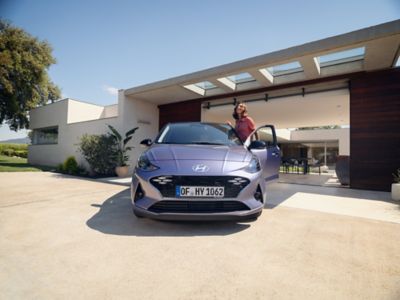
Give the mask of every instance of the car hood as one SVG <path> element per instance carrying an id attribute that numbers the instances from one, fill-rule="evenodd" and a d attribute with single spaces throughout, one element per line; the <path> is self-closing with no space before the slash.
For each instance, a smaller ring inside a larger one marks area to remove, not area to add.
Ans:
<path id="1" fill-rule="evenodd" d="M 239 146 L 201 145 L 175 145 L 155 144 L 146 152 L 147 156 L 150 161 L 180 160 L 196 160 L 219 161 L 223 161 L 246 162 L 251 160 L 251 153 L 243 146 L 237 145 Z"/>

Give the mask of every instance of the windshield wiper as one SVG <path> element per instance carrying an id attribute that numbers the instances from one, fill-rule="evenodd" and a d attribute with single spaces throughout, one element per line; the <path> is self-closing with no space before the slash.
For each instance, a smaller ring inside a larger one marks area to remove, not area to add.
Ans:
<path id="1" fill-rule="evenodd" d="M 209 142 L 197 141 L 193 141 L 195 142 L 191 142 L 190 144 L 194 144 L 205 145 L 227 145 L 222 143 Z"/>

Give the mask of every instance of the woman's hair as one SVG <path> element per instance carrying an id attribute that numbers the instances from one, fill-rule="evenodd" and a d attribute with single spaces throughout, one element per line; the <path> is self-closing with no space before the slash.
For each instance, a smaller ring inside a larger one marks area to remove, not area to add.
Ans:
<path id="1" fill-rule="evenodd" d="M 248 115 L 247 111 L 247 107 L 245 103 L 241 102 L 238 102 L 235 106 L 234 111 L 232 115 L 235 120 L 241 119 L 240 118 L 240 117 L 236 111 L 236 109 L 240 106 L 242 106 L 244 108 L 242 113 L 242 117 L 244 117 Z"/>

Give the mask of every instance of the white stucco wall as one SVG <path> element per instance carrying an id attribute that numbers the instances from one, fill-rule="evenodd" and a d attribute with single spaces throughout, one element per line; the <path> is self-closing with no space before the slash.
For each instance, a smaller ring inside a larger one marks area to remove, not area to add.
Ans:
<path id="1" fill-rule="evenodd" d="M 101 118 L 102 114 L 104 110 L 104 107 L 93 104 L 82 102 L 80 102 L 70 99 L 68 105 L 68 123 L 72 123 L 85 121 L 90 120 L 95 120 Z"/>
<path id="2" fill-rule="evenodd" d="M 107 118 L 114 117 L 118 116 L 118 104 L 112 104 L 114 105 L 105 106 L 103 111 L 101 115 L 101 118 Z"/>
<path id="3" fill-rule="evenodd" d="M 30 129 L 43 128 L 55 126 L 63 123 L 67 123 L 67 115 L 68 105 L 69 99 L 64 99 L 57 102 L 36 108 L 32 109 L 29 114 L 30 118 Z"/>
<path id="4" fill-rule="evenodd" d="M 119 118 L 115 117 L 90 120 L 90 118 L 96 117 L 100 117 L 104 109 L 103 107 L 80 102 L 69 99 L 65 99 L 55 103 L 33 109 L 30 113 L 30 129 L 37 129 L 49 127 L 58 126 L 58 143 L 47 145 L 30 145 L 28 149 L 28 162 L 32 164 L 55 166 L 63 162 L 69 156 L 75 156 L 79 164 L 85 165 L 87 164 L 78 150 L 78 145 L 80 138 L 83 134 L 100 134 L 108 132 L 107 123 L 117 128 L 119 127 Z M 78 121 L 85 119 L 89 121 Z M 113 113 L 115 116 L 115 107 Z"/>
<path id="5" fill-rule="evenodd" d="M 158 107 L 156 104 L 125 96 L 123 90 L 119 91 L 118 113 L 120 117 L 120 127 L 122 132 L 125 132 L 135 127 L 140 127 L 135 133 L 132 142 L 133 149 L 129 152 L 130 160 L 130 171 L 132 172 L 137 160 L 139 156 L 145 149 L 140 145 L 140 141 L 147 138 L 154 139 L 158 132 L 159 120 L 159 112 Z"/>
<path id="6" fill-rule="evenodd" d="M 85 161 L 78 149 L 78 145 L 80 138 L 83 134 L 100 134 L 108 132 L 107 124 L 112 125 L 124 135 L 129 130 L 135 127 L 139 127 L 130 143 L 134 148 L 129 152 L 130 158 L 130 169 L 132 172 L 137 160 L 137 159 L 144 149 L 140 145 L 140 141 L 146 138 L 154 139 L 158 132 L 158 122 L 159 114 L 157 105 L 137 99 L 126 97 L 121 89 L 119 95 L 118 104 L 103 107 L 73 100 L 67 99 L 48 105 L 34 109 L 30 112 L 31 122 L 30 129 L 37 129 L 49 127 L 58 126 L 58 143 L 49 145 L 30 145 L 28 153 L 28 161 L 32 164 L 55 166 L 61 163 L 69 156 L 75 156 L 79 164 L 87 166 Z"/>

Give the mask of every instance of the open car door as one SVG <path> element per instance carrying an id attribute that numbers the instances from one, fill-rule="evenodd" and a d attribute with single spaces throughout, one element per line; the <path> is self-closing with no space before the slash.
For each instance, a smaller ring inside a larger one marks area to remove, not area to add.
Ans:
<path id="1" fill-rule="evenodd" d="M 262 175 L 264 179 L 266 184 L 274 181 L 278 179 L 279 175 L 280 161 L 281 161 L 280 154 L 280 150 L 277 144 L 277 141 L 275 129 L 273 125 L 265 125 L 258 128 L 249 136 L 245 142 L 245 146 L 247 146 L 252 153 L 256 155 L 259 159 L 261 165 L 262 171 Z"/>

